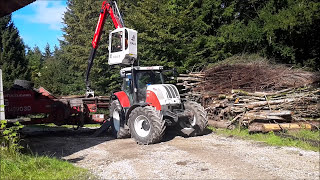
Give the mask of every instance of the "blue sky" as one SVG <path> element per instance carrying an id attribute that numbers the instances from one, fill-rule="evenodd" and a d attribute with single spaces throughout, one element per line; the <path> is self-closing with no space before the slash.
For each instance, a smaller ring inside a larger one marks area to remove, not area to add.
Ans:
<path id="1" fill-rule="evenodd" d="M 63 15 L 66 10 L 66 0 L 37 0 L 37 1 L 27 6 L 12 13 L 12 19 L 15 25 L 18 29 L 21 36 L 25 44 L 32 48 L 37 44 L 42 52 L 48 42 L 52 51 L 55 45 L 59 47 L 59 43 L 58 39 L 62 39 L 62 32 L 61 28 L 63 27 L 62 19 Z"/>

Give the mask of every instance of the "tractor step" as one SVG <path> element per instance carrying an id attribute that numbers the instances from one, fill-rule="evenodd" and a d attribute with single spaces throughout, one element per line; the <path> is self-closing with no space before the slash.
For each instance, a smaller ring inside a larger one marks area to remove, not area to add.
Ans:
<path id="1" fill-rule="evenodd" d="M 180 131 L 183 133 L 188 136 L 193 132 L 194 132 L 195 129 L 193 128 L 184 128 Z"/>

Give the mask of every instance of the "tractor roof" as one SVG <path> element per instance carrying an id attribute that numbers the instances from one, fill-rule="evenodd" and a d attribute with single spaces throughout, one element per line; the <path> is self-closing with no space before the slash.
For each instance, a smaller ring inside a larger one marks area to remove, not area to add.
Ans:
<path id="1" fill-rule="evenodd" d="M 140 71 L 155 70 L 163 70 L 163 66 L 153 66 L 145 67 L 135 66 L 135 68 L 134 66 L 135 70 Z M 120 70 L 122 72 L 130 72 L 132 69 L 132 67 L 127 67 Z"/>

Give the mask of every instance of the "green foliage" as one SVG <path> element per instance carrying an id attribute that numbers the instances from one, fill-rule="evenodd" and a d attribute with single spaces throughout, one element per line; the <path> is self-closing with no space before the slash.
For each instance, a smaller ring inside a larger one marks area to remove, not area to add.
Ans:
<path id="1" fill-rule="evenodd" d="M 291 64 L 296 67 L 303 67 L 307 69 L 316 71 L 320 69 L 320 41 L 317 35 L 320 23 L 320 2 L 313 0 L 252 0 L 248 1 L 232 0 L 172 0 L 160 0 L 128 1 L 118 0 L 119 9 L 122 11 L 126 27 L 138 30 L 138 58 L 141 65 L 163 65 L 169 67 L 174 67 L 180 72 L 201 70 L 211 64 L 219 62 L 235 55 L 251 54 L 258 55 L 264 58 L 273 59 L 279 63 Z M 32 79 L 38 85 L 43 86 L 55 94 L 83 94 L 85 89 L 85 74 L 93 36 L 98 18 L 102 1 L 86 0 L 68 0 L 68 8 L 63 19 L 65 25 L 63 29 L 65 39 L 61 41 L 61 49 L 56 48 L 52 54 L 48 44 L 46 50 L 41 56 L 36 48 L 27 53 L 27 57 Z M 105 95 L 113 91 L 118 90 L 120 86 L 119 67 L 115 66 L 109 66 L 107 62 L 108 54 L 108 37 L 109 31 L 114 29 L 111 19 L 108 16 L 90 75 L 91 85 L 97 94 Z"/>
<path id="2" fill-rule="evenodd" d="M 26 58 L 28 62 L 29 66 L 29 70 L 31 71 L 31 80 L 37 85 L 39 84 L 40 70 L 42 66 L 43 61 L 43 57 L 41 52 L 38 46 L 35 46 L 33 49 L 27 48 Z"/>
<path id="3" fill-rule="evenodd" d="M 53 52 L 51 52 L 49 44 L 48 43 L 43 54 L 37 46 L 32 49 L 28 48 L 26 57 L 29 63 L 29 68 L 31 71 L 31 79 L 35 84 L 36 87 L 42 86 L 43 87 L 52 93 L 60 95 L 78 93 L 75 89 L 74 78 L 69 71 L 67 62 L 62 59 L 62 51 L 55 46 Z"/>
<path id="4" fill-rule="evenodd" d="M 0 125 L 1 123 L 0 130 L 0 149 L 4 148 L 8 148 L 7 149 L 8 152 L 13 153 L 18 151 L 22 148 L 21 147 L 19 144 L 20 137 L 19 136 L 18 131 L 24 126 L 17 122 L 12 125 L 8 125 L 6 120 L 1 120 Z"/>
<path id="5" fill-rule="evenodd" d="M 2 120 L 0 130 L 1 134 L 0 135 L 0 169 L 1 179 L 76 179 L 74 180 L 83 179 L 95 179 L 96 177 L 91 174 L 87 170 L 73 166 L 73 165 L 66 161 L 60 160 L 46 156 L 42 156 L 26 155 L 19 152 L 22 147 L 18 144 L 19 142 L 19 136 L 18 132 L 23 126 L 17 122 L 11 125 L 8 125 L 6 120 Z"/>
<path id="6" fill-rule="evenodd" d="M 54 94 L 68 94 L 72 92 L 72 91 L 71 87 L 67 85 L 70 79 L 69 78 L 68 69 L 64 61 L 57 59 L 53 58 L 49 58 L 44 62 L 43 66 L 40 71 L 40 75 L 39 80 L 37 84 L 38 84 L 44 87 Z"/>
<path id="7" fill-rule="evenodd" d="M 231 22 L 220 27 L 218 35 L 222 37 L 224 42 L 223 47 L 225 49 L 232 54 L 244 52 L 253 53 L 259 53 L 267 57 L 276 59 L 278 62 L 283 63 L 297 64 L 302 67 L 307 66 L 314 70 L 319 70 L 320 65 L 319 52 L 319 38 L 317 38 L 317 29 L 319 29 L 320 12 L 319 10 L 320 4 L 318 1 L 296 0 L 276 1 L 278 0 L 268 0 L 263 1 L 241 1 L 237 2 L 237 7 L 241 7 L 235 11 L 239 12 Z M 246 11 L 242 10 L 243 7 Z"/>
<path id="8" fill-rule="evenodd" d="M 168 1 L 160 1 L 150 0 L 133 3 L 125 9 L 128 15 L 124 17 L 130 26 L 138 30 L 139 34 L 139 54 L 142 64 L 149 65 L 155 65 L 178 66 L 180 70 L 197 70 L 196 67 L 201 68 L 205 66 L 209 63 L 213 63 L 219 61 L 236 54 L 249 53 L 258 53 L 266 57 L 275 59 L 281 63 L 299 64 L 301 66 L 307 66 L 314 70 L 318 70 L 320 66 L 319 53 L 319 38 L 317 38 L 317 30 L 319 26 L 320 13 L 319 8 L 320 5 L 318 1 L 294 0 L 279 1 L 275 0 L 242 1 L 236 0 L 220 0 L 212 1 L 208 0 Z"/>
<path id="9" fill-rule="evenodd" d="M 320 141 L 320 132 L 318 131 L 314 132 L 314 131 L 305 130 L 301 130 L 299 131 L 294 131 L 288 132 L 288 134 L 301 139 L 306 139 L 311 140 Z"/>
<path id="10" fill-rule="evenodd" d="M 0 152 L 1 158 L 0 165 L 1 165 L 0 169 L 1 179 L 50 179 L 54 180 L 55 179 L 59 180 L 66 179 L 72 179 L 76 180 L 81 179 L 81 180 L 92 179 L 97 179 L 86 170 L 82 168 L 76 167 L 69 163 L 69 162 L 46 156 L 41 156 L 25 155 L 20 153 L 16 153 L 12 154 L 5 150 L 1 149 Z"/>
<path id="11" fill-rule="evenodd" d="M 0 66 L 3 72 L 3 79 L 4 89 L 9 89 L 12 85 L 15 79 L 28 79 L 29 75 L 28 66 L 28 62 L 25 57 L 25 48 L 18 31 L 11 20 L 11 15 L 10 15 L 0 18 Z"/>
<path id="12" fill-rule="evenodd" d="M 99 13 L 102 1 L 88 0 L 85 1 L 81 0 L 68 0 L 68 9 L 64 16 L 65 27 L 63 28 L 64 34 L 64 41 L 61 42 L 62 55 L 62 59 L 68 65 L 68 69 L 73 79 L 72 88 L 73 92 L 83 93 L 85 89 L 85 73 L 87 69 L 87 63 L 91 48 L 91 43 L 97 22 L 99 17 Z M 119 78 L 119 69 L 109 66 L 107 61 L 108 53 L 108 37 L 109 31 L 114 29 L 112 22 L 107 20 L 105 24 L 104 31 L 102 35 L 98 50 L 97 50 L 90 76 L 91 86 L 96 92 L 98 94 L 104 95 L 120 87 Z"/>
<path id="13" fill-rule="evenodd" d="M 47 43 L 45 47 L 44 58 L 44 59 L 48 59 L 48 58 L 52 57 L 52 53 L 50 49 L 50 45 Z"/>

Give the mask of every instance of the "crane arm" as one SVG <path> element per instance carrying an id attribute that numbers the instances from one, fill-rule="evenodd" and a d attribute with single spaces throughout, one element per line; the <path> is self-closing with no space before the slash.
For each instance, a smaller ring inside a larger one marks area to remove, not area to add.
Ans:
<path id="1" fill-rule="evenodd" d="M 93 65 L 93 62 L 95 55 L 100 39 L 103 29 L 104 24 L 108 14 L 109 14 L 111 18 L 116 29 L 124 27 L 124 23 L 116 3 L 115 1 L 103 1 L 102 6 L 100 12 L 99 18 L 94 35 L 92 42 L 92 47 L 90 55 L 88 61 L 88 67 L 86 73 L 86 82 L 87 92 L 91 91 L 90 86 L 89 77 L 91 69 Z"/>
<path id="2" fill-rule="evenodd" d="M 106 17 L 108 12 L 110 16 L 116 29 L 124 27 L 123 19 L 122 18 L 120 13 L 119 12 L 116 2 L 112 1 L 109 4 L 107 1 L 103 1 L 101 11 L 100 9 L 100 14 L 98 22 L 96 28 L 94 36 L 92 43 L 92 46 L 95 50 L 98 46 L 98 45 L 105 21 Z"/>

